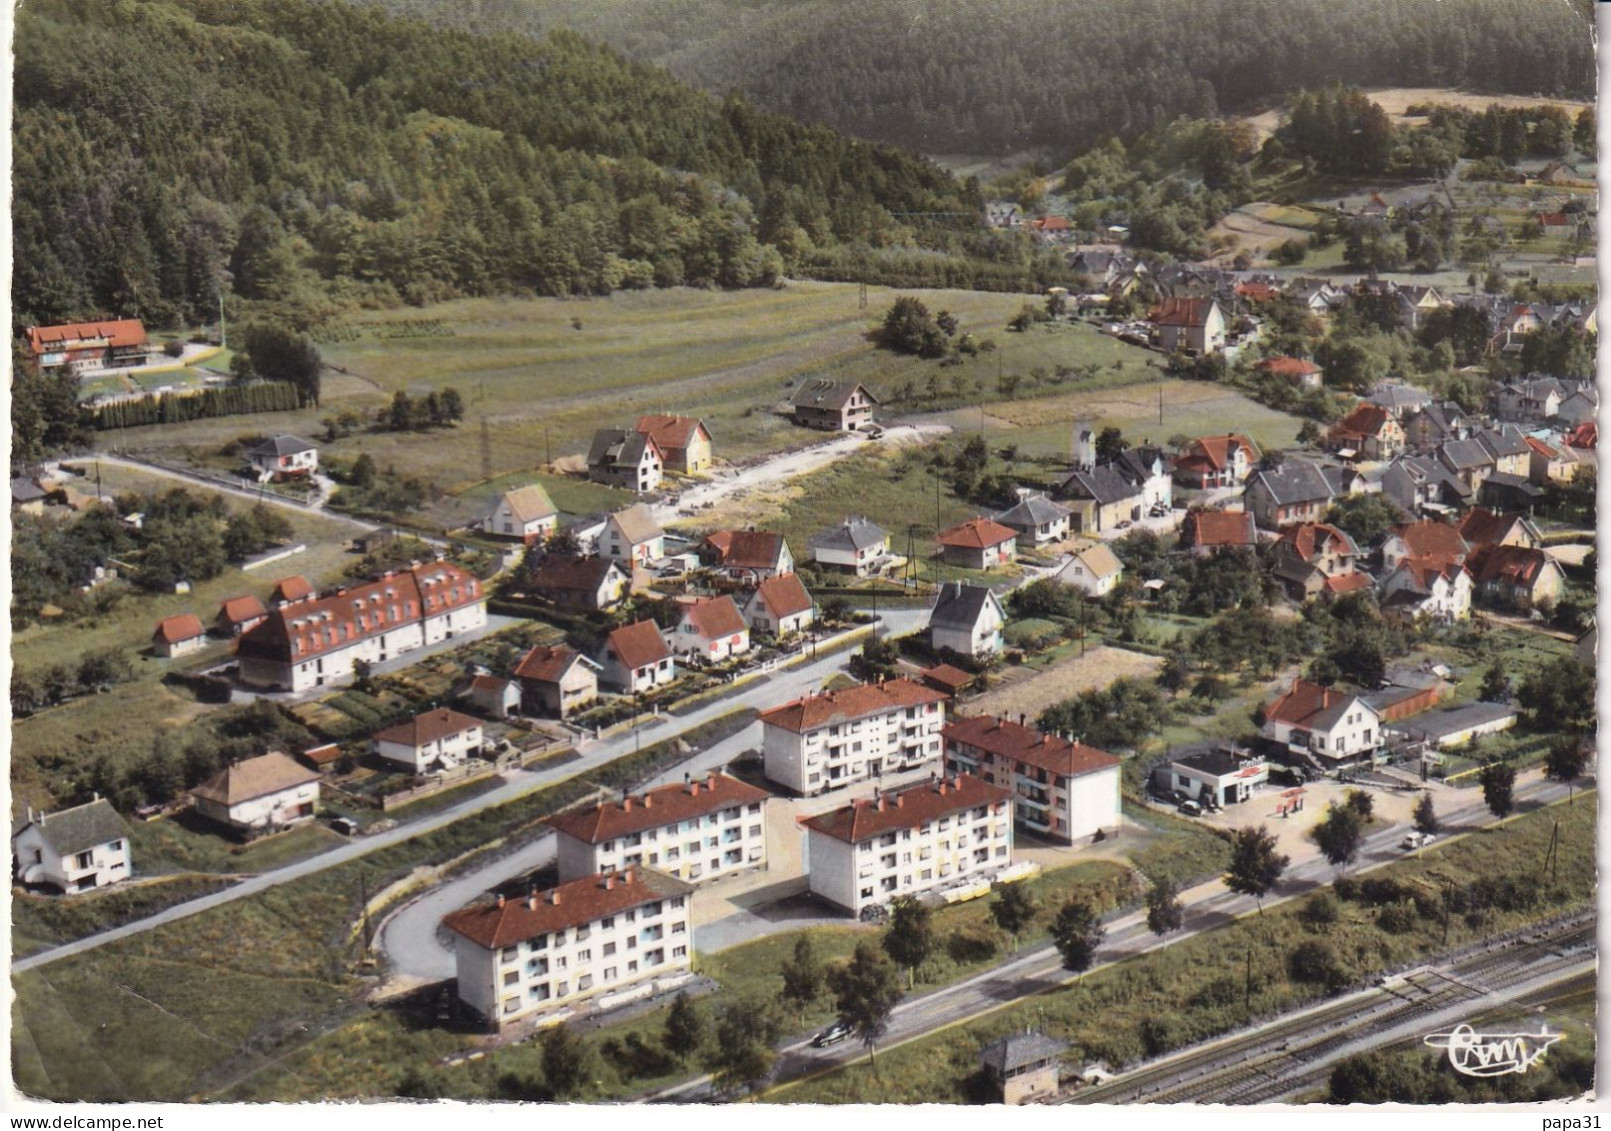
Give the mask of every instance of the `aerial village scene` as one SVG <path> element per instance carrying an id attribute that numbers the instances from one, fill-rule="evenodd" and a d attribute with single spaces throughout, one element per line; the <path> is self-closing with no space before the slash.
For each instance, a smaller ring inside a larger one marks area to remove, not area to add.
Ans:
<path id="1" fill-rule="evenodd" d="M 346 1100 L 735 1104 L 1488 1104 L 1575 1100 L 1595 1087 L 1597 137 L 1593 5 L 1523 0 L 1162 1 L 667 2 L 465 5 L 407 0 L 37 0 L 15 11 L 11 438 L 11 1080 L 19 1103 L 301 1103 Z M 1523 1033 L 1519 1069 L 1477 1072 L 1457 1033 Z"/>

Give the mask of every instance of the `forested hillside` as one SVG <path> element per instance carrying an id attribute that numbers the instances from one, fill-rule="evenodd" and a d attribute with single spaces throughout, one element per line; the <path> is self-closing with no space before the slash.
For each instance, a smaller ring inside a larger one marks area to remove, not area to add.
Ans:
<path id="1" fill-rule="evenodd" d="M 453 0 L 370 0 L 438 21 L 539 32 L 564 25 L 604 39 L 639 59 L 657 62 L 707 90 L 745 92 L 766 107 L 861 136 L 937 153 L 999 154 L 1045 146 L 1064 157 L 1112 133 L 1127 137 L 1174 116 L 1259 109 L 1305 85 L 1453 86 L 1486 92 L 1592 97 L 1594 75 L 1591 3 L 1548 0 L 1191 0 L 819 0 Z"/>
<path id="2" fill-rule="evenodd" d="M 836 248 L 870 245 L 916 255 L 925 241 L 955 250 L 968 235 L 917 232 L 895 213 L 979 213 L 977 195 L 922 158 L 758 111 L 740 99 L 718 100 L 566 31 L 539 42 L 512 35 L 444 31 L 372 9 L 298 0 L 37 0 L 18 9 L 14 136 L 14 318 L 17 326 L 105 314 L 140 316 L 161 327 L 210 317 L 226 269 L 235 297 L 296 325 L 315 322 L 343 303 L 382 305 L 519 289 L 554 295 L 662 285 L 760 286 L 807 260 L 832 267 Z M 983 244 L 961 250 L 997 255 Z"/>

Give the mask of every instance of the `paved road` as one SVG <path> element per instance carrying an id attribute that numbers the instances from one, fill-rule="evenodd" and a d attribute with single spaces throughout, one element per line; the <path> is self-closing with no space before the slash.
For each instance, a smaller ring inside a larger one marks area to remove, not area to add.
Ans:
<path id="1" fill-rule="evenodd" d="M 370 530 L 376 525 L 324 509 L 323 505 L 333 484 L 321 476 L 320 492 L 313 503 L 307 503 L 251 487 L 234 485 L 224 480 L 195 472 L 186 471 L 127 457 L 101 452 L 89 457 L 106 464 L 182 482 L 196 484 L 255 503 L 259 502 L 304 514 L 316 514 L 333 522 L 343 524 L 358 530 Z M 446 545 L 443 540 L 420 537 L 439 545 Z M 68 460 L 75 463 L 83 461 Z"/>
<path id="2" fill-rule="evenodd" d="M 1047 944 L 966 980 L 901 1002 L 891 1015 L 888 1032 L 879 1049 L 886 1050 L 921 1037 L 938 1028 L 967 1020 L 1069 982 L 1070 978 L 1053 946 Z M 1216 880 L 1182 895 L 1185 911 L 1183 929 L 1161 940 L 1147 929 L 1144 910 L 1131 912 L 1108 923 L 1102 961 L 1092 968 L 1092 973 L 1134 956 L 1166 947 L 1257 910 L 1257 901 L 1228 891 Z M 806 1037 L 781 1047 L 772 1080 L 772 1088 L 819 1074 L 866 1055 L 859 1045 L 841 1045 L 829 1050 L 812 1050 Z M 1333 879 L 1333 869 L 1320 857 L 1293 866 L 1265 902 L 1270 907 L 1305 895 Z M 1386 826 L 1365 839 L 1354 873 L 1404 857 L 1399 844 L 1409 825 Z M 1447 832 L 1453 833 L 1493 823 L 1475 790 L 1471 803 L 1439 816 Z M 1535 771 L 1526 783 L 1518 782 L 1516 798 L 1532 806 L 1565 799 L 1568 787 L 1546 781 Z M 697 1102 L 711 1097 L 709 1077 L 703 1077 L 658 1091 L 648 1098 Z"/>

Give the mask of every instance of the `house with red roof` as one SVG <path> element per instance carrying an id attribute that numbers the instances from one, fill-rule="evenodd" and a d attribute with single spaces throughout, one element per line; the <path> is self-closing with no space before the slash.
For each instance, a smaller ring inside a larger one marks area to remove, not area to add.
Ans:
<path id="1" fill-rule="evenodd" d="M 1434 623 L 1449 624 L 1469 618 L 1473 585 L 1471 575 L 1466 566 L 1445 556 L 1428 557 L 1411 555 L 1386 568 L 1378 580 L 1378 602 L 1383 612 L 1414 619 L 1426 618 Z"/>
<path id="2" fill-rule="evenodd" d="M 1207 556 L 1228 549 L 1253 549 L 1259 543 L 1253 514 L 1242 511 L 1193 510 L 1187 513 L 1181 527 L 1180 546 L 1199 557 Z"/>
<path id="3" fill-rule="evenodd" d="M 479 580 L 457 565 L 440 560 L 386 573 L 374 579 L 276 605 L 263 621 L 242 634 L 237 645 L 240 681 L 248 685 L 296 692 L 343 683 L 353 678 L 355 662 L 381 663 L 405 653 L 435 645 L 486 625 L 486 595 Z"/>
<path id="4" fill-rule="evenodd" d="M 1047 733 L 1004 718 L 983 715 L 953 718 L 943 729 L 947 772 L 970 775 L 1013 792 L 1014 820 L 1040 835 L 1070 843 L 1101 833 L 1112 835 L 1120 824 L 1120 758 L 1075 739 Z"/>
<path id="5" fill-rule="evenodd" d="M 767 778 L 801 795 L 812 795 L 939 759 L 946 694 L 903 678 L 811 694 L 761 713 L 763 732 L 762 752 Z"/>
<path id="6" fill-rule="evenodd" d="M 555 831 L 559 879 L 565 881 L 647 866 L 692 883 L 711 880 L 746 869 L 766 868 L 765 806 L 770 797 L 766 791 L 725 774 L 711 775 L 587 805 L 547 818 L 544 823 Z"/>
<path id="7" fill-rule="evenodd" d="M 1347 593 L 1371 589 L 1371 580 L 1357 571 L 1360 549 L 1349 534 L 1329 524 L 1307 523 L 1287 528 L 1272 549 L 1272 572 L 1285 588 L 1290 598 L 1300 602 L 1317 597 L 1329 599 Z"/>
<path id="8" fill-rule="evenodd" d="M 639 417 L 635 426 L 637 432 L 650 437 L 663 455 L 665 469 L 686 474 L 697 474 L 710 469 L 713 459 L 713 444 L 711 434 L 702 419 L 680 415 L 652 414 Z"/>
<path id="9" fill-rule="evenodd" d="M 591 705 L 598 697 L 600 665 L 589 657 L 565 645 L 534 647 L 522 656 L 513 670 L 513 679 L 520 689 L 520 708 L 522 713 L 533 717 L 544 715 L 563 719 Z"/>
<path id="10" fill-rule="evenodd" d="M 806 833 L 810 891 L 858 916 L 867 907 L 887 904 L 899 896 L 915 897 L 971 879 L 984 883 L 1013 863 L 1013 792 L 964 773 L 885 792 L 801 821 Z"/>
<path id="11" fill-rule="evenodd" d="M 1154 337 L 1160 348 L 1169 353 L 1181 350 L 1199 355 L 1218 352 L 1224 347 L 1226 339 L 1226 318 L 1217 301 L 1211 298 L 1182 298 L 1171 297 L 1162 300 L 1148 315 L 1148 321 L 1152 323 Z"/>
<path id="12" fill-rule="evenodd" d="M 1569 447 L 1582 450 L 1594 450 L 1597 446 L 1597 421 L 1589 420 L 1573 427 L 1566 435 L 1566 442 Z"/>
<path id="13" fill-rule="evenodd" d="M 1173 476 L 1176 483 L 1188 488 L 1209 489 L 1243 484 L 1259 462 L 1260 452 L 1256 445 L 1244 435 L 1226 434 L 1221 436 L 1209 436 L 1193 439 L 1174 461 Z"/>
<path id="14" fill-rule="evenodd" d="M 495 1031 L 515 1022 L 547 1015 L 569 1016 L 590 1004 L 601 1009 L 674 989 L 691 980 L 691 884 L 653 869 L 633 867 L 618 873 L 587 876 L 512 900 L 504 895 L 454 911 L 442 918 L 442 926 L 454 934 L 455 986 L 459 1001 Z"/>
<path id="15" fill-rule="evenodd" d="M 482 749 L 484 737 L 482 721 L 448 708 L 437 708 L 375 733 L 371 738 L 371 750 L 378 757 L 422 774 L 455 768 Z"/>
<path id="16" fill-rule="evenodd" d="M 148 360 L 150 349 L 143 323 L 138 319 L 112 319 L 96 321 L 27 328 L 28 350 L 41 370 L 65 366 L 75 372 L 87 369 L 124 367 L 144 364 Z"/>
<path id="17" fill-rule="evenodd" d="M 1397 417 L 1385 407 L 1367 402 L 1359 405 L 1328 431 L 1325 446 L 1346 458 L 1358 458 L 1370 460 L 1390 460 L 1403 451 L 1406 443 L 1405 432 Z"/>
<path id="18" fill-rule="evenodd" d="M 1255 367 L 1259 372 L 1282 378 L 1297 387 L 1306 390 L 1318 390 L 1323 386 L 1324 374 L 1322 368 L 1310 360 L 1281 355 L 1260 360 Z"/>
<path id="19" fill-rule="evenodd" d="M 747 652 L 751 646 L 749 625 L 731 595 L 696 597 L 682 600 L 680 621 L 663 633 L 667 645 L 677 656 L 687 656 L 700 662 L 719 662 Z"/>
<path id="20" fill-rule="evenodd" d="M 1274 286 L 1268 283 L 1248 281 L 1235 284 L 1234 292 L 1238 297 L 1242 298 L 1255 305 L 1261 305 L 1274 301 L 1279 297 L 1281 292 Z"/>
<path id="21" fill-rule="evenodd" d="M 206 638 L 205 630 L 199 618 L 191 612 L 166 618 L 159 622 L 152 635 L 153 649 L 157 655 L 169 658 L 175 658 L 195 652 L 205 646 Z"/>
<path id="22" fill-rule="evenodd" d="M 1309 760 L 1328 770 L 1370 759 L 1383 744 L 1380 713 L 1361 696 L 1296 677 L 1289 689 L 1264 709 L 1263 737 L 1293 754 L 1308 756 Z"/>
<path id="23" fill-rule="evenodd" d="M 1541 486 L 1553 483 L 1562 484 L 1572 482 L 1581 466 L 1581 462 L 1568 444 L 1552 444 L 1527 435 L 1524 440 L 1529 450 L 1528 478 L 1531 483 Z"/>
<path id="24" fill-rule="evenodd" d="M 1018 531 L 990 519 L 977 517 L 940 532 L 937 539 L 941 547 L 943 560 L 949 564 L 971 569 L 984 570 L 1009 564 L 1015 560 Z"/>
<path id="25" fill-rule="evenodd" d="M 600 666 L 600 683 L 622 693 L 635 694 L 648 691 L 671 682 L 676 678 L 675 660 L 654 620 L 644 620 L 616 628 L 607 635 L 596 659 Z"/>
<path id="26" fill-rule="evenodd" d="M 1505 608 L 1528 610 L 1559 600 L 1565 583 L 1564 573 L 1559 563 L 1541 548 L 1511 545 L 1491 545 L 1476 551 L 1470 559 L 1469 568 L 1474 579 L 1477 594 L 1488 601 Z"/>
<path id="27" fill-rule="evenodd" d="M 794 572 L 794 559 L 781 533 L 751 530 L 720 530 L 706 536 L 698 550 L 701 560 L 706 566 L 718 570 L 730 579 L 748 585 L 753 585 L 768 578 Z"/>
<path id="28" fill-rule="evenodd" d="M 214 622 L 214 630 L 221 636 L 236 637 L 263 621 L 267 616 L 267 609 L 256 596 L 247 595 L 228 599 L 222 603 Z"/>
<path id="29" fill-rule="evenodd" d="M 299 574 L 276 581 L 269 602 L 276 607 L 301 601 L 315 595 L 315 587 Z"/>
<path id="30" fill-rule="evenodd" d="M 1530 519 L 1518 513 L 1501 512 L 1483 508 L 1474 508 L 1462 516 L 1456 528 L 1471 552 L 1491 546 L 1509 546 L 1543 548 L 1543 535 Z"/>
<path id="31" fill-rule="evenodd" d="M 748 597 L 743 607 L 744 616 L 753 631 L 768 633 L 777 637 L 787 637 L 803 631 L 814 623 L 815 607 L 810 595 L 797 575 L 792 572 L 764 580 Z"/>
<path id="32" fill-rule="evenodd" d="M 1426 520 L 1391 527 L 1381 549 L 1384 567 L 1390 570 L 1406 557 L 1413 557 L 1457 563 L 1464 562 L 1470 548 L 1456 525 L 1436 520 Z"/>

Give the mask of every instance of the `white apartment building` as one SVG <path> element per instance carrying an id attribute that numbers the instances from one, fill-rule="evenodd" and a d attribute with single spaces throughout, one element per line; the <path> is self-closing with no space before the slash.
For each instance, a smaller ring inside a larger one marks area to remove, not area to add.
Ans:
<path id="1" fill-rule="evenodd" d="M 1011 864 L 1013 841 L 1012 795 L 969 774 L 927 782 L 855 802 L 803 822 L 807 834 L 806 865 L 810 890 L 857 915 L 868 906 L 887 903 L 898 896 L 916 896 L 971 878 L 983 878 Z"/>
<path id="2" fill-rule="evenodd" d="M 457 936 L 454 944 L 459 999 L 495 1028 L 535 1014 L 564 1012 L 591 999 L 601 1008 L 664 990 L 688 979 L 691 961 L 690 884 L 652 870 L 630 869 L 623 873 L 580 878 L 522 899 L 499 898 L 445 915 L 442 923 Z"/>
<path id="3" fill-rule="evenodd" d="M 812 795 L 874 777 L 882 773 L 909 768 L 940 756 L 945 698 L 943 694 L 904 678 L 810 695 L 762 713 L 764 766 L 767 778 L 800 794 Z"/>
<path id="4" fill-rule="evenodd" d="M 555 830 L 560 881 L 648 866 L 692 883 L 766 866 L 765 805 L 769 797 L 765 791 L 723 774 L 711 774 L 705 778 L 665 787 L 549 817 L 545 823 Z"/>
<path id="5" fill-rule="evenodd" d="M 1120 758 L 1099 749 L 998 717 L 986 716 L 956 717 L 944 728 L 947 770 L 970 774 L 1013 793 L 1015 819 L 1036 833 L 1070 843 L 1102 832 L 1116 834 L 1120 821 Z"/>
<path id="6" fill-rule="evenodd" d="M 243 684 L 297 692 L 351 680 L 356 660 L 378 663 L 486 625 L 486 595 L 476 577 L 448 562 L 433 562 L 386 574 L 373 581 L 338 589 L 323 597 L 312 595 L 276 606 L 263 621 L 241 635 L 237 648 L 240 680 Z"/>

